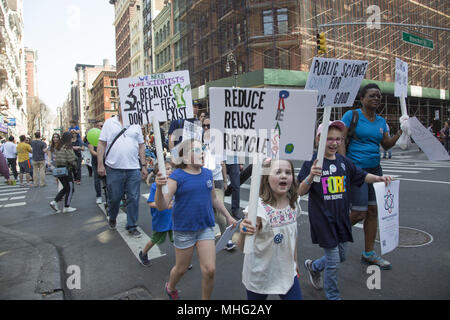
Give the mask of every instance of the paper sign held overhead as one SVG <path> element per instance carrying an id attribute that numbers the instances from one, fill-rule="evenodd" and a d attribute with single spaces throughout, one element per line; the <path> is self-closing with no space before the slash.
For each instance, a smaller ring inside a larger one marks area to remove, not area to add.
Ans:
<path id="1" fill-rule="evenodd" d="M 311 158 L 313 150 L 314 128 L 316 117 L 315 103 L 317 98 L 317 92 L 308 90 L 241 88 L 210 88 L 211 120 L 211 135 L 215 137 L 216 149 L 224 153 L 224 157 L 233 155 L 249 157 L 255 152 L 273 158 L 307 160 Z"/>
<path id="2" fill-rule="evenodd" d="M 159 122 L 191 118 L 193 117 L 192 99 L 191 89 L 188 71 L 178 71 L 169 73 L 157 74 L 135 78 L 130 78 L 118 79 L 119 93 L 124 126 L 128 126 L 134 124 L 143 125 L 151 123 L 151 117 L 154 116 Z"/>
<path id="3" fill-rule="evenodd" d="M 305 89 L 317 90 L 318 94 L 316 106 L 319 108 L 330 107 L 343 107 L 352 106 L 360 87 L 368 66 L 368 61 L 351 60 L 333 59 L 314 57 L 309 73 Z"/>
<path id="4" fill-rule="evenodd" d="M 394 96 L 399 97 L 407 97 L 408 89 L 408 64 L 397 58 L 396 57 L 395 64 L 395 89 Z"/>

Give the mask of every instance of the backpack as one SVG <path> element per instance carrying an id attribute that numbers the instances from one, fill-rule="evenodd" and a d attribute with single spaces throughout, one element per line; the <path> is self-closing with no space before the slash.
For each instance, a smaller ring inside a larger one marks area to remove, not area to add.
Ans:
<path id="1" fill-rule="evenodd" d="M 346 147 L 346 151 L 348 149 L 348 145 L 350 144 L 351 139 L 355 139 L 358 140 L 358 138 L 355 133 L 358 120 L 359 120 L 359 114 L 357 110 L 352 110 L 352 118 L 349 129 L 348 130 L 345 143 Z"/>

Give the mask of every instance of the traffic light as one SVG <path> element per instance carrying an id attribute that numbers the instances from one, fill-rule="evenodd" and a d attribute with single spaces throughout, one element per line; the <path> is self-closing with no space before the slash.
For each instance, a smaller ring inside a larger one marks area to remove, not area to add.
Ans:
<path id="1" fill-rule="evenodd" d="M 324 31 L 323 33 L 322 31 L 321 33 L 317 34 L 317 46 L 318 54 L 328 53 L 327 52 L 327 44 Z"/>

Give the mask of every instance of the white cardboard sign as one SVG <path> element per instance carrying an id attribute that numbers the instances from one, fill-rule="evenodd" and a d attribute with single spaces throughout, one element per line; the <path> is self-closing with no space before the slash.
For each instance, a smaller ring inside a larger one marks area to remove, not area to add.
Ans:
<path id="1" fill-rule="evenodd" d="M 378 218 L 381 252 L 382 255 L 394 250 L 399 245 L 399 189 L 400 181 L 396 180 L 391 182 L 388 186 L 385 186 L 384 182 L 374 183 L 373 185 L 375 190 L 378 210 Z"/>
<path id="2" fill-rule="evenodd" d="M 124 127 L 135 124 L 142 125 L 151 123 L 151 117 L 154 116 L 160 122 L 181 119 L 193 118 L 192 97 L 189 75 L 189 71 L 178 71 L 169 73 L 157 74 L 135 78 L 130 78 L 118 79 L 119 93 Z"/>
<path id="3" fill-rule="evenodd" d="M 407 97 L 408 87 L 408 64 L 397 58 L 396 57 L 395 64 L 395 81 L 394 96 L 399 97 Z"/>
<path id="4" fill-rule="evenodd" d="M 224 152 L 224 157 L 236 155 L 250 157 L 254 152 L 263 154 L 267 157 L 296 160 L 308 160 L 312 157 L 314 133 L 316 118 L 316 111 L 315 106 L 318 92 L 309 90 L 242 88 L 210 88 L 211 122 L 211 138 L 214 134 L 216 144 L 215 151 Z"/>
<path id="5" fill-rule="evenodd" d="M 328 107 L 341 107 L 352 106 L 365 75 L 368 65 L 368 61 L 333 59 L 314 57 L 309 73 L 305 89 L 317 90 L 318 94 L 316 106 L 319 108 Z"/>
<path id="6" fill-rule="evenodd" d="M 429 160 L 433 161 L 446 160 L 450 160 L 450 156 L 441 143 L 433 136 L 431 132 L 424 127 L 416 117 L 413 117 L 408 120 L 411 136 L 414 140 L 417 145 L 421 148 L 428 158 Z"/>

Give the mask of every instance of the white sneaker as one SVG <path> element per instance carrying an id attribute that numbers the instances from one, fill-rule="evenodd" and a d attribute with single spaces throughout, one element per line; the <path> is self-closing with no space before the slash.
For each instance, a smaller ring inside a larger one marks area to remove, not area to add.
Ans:
<path id="1" fill-rule="evenodd" d="M 58 213 L 58 209 L 59 211 L 58 207 L 57 202 L 53 200 L 53 202 L 52 200 L 49 204 L 52 209 Z"/>
<path id="2" fill-rule="evenodd" d="M 64 207 L 63 209 L 63 213 L 69 213 L 73 212 L 77 210 L 76 208 L 68 207 Z"/>
<path id="3" fill-rule="evenodd" d="M 98 204 L 102 204 L 102 197 L 98 197 L 97 199 L 96 197 L 96 203 Z"/>

